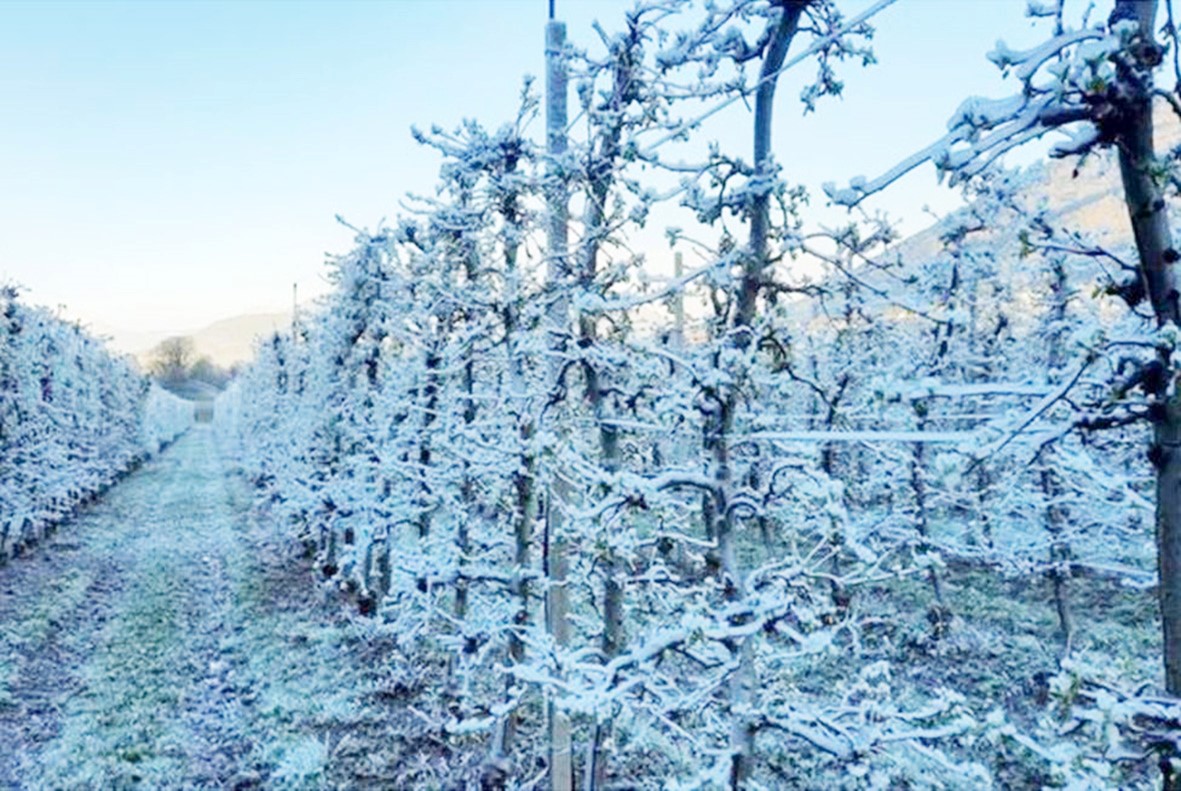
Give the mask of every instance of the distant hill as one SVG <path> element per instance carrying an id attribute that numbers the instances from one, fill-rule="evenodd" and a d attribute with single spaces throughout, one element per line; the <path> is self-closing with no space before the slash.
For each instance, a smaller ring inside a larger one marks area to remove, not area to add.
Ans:
<path id="1" fill-rule="evenodd" d="M 217 366 L 228 367 L 236 363 L 248 361 L 253 358 L 253 348 L 256 338 L 291 328 L 291 313 L 278 313 L 242 315 L 218 321 L 190 335 L 194 342 L 199 356 L 208 356 Z"/>
<path id="2" fill-rule="evenodd" d="M 170 334 L 192 338 L 198 357 L 207 357 L 219 367 L 227 368 L 237 363 L 247 362 L 253 358 L 253 346 L 256 339 L 279 330 L 289 329 L 291 324 L 291 313 L 285 312 L 241 315 L 221 320 L 195 331 Z M 145 335 L 134 347 L 129 344 L 118 344 L 130 349 L 141 365 L 146 364 L 155 345 L 166 336 L 158 333 L 158 337 Z"/>
<path id="3" fill-rule="evenodd" d="M 1132 243 L 1132 231 L 1123 197 L 1123 190 L 1117 160 L 1113 151 L 1107 150 L 1091 156 L 1081 164 L 1076 157 L 1047 161 L 1032 167 L 1033 178 L 1026 188 L 1032 197 L 1043 197 L 1056 224 L 1081 231 L 1097 242 L 1113 250 Z M 946 220 L 941 220 L 930 227 L 899 242 L 896 248 L 906 259 L 927 260 L 938 255 L 942 247 L 940 237 L 947 227 Z M 1181 124 L 1167 104 L 1162 101 L 1157 103 L 1154 114 L 1154 134 L 1157 150 L 1163 152 L 1181 144 Z"/>

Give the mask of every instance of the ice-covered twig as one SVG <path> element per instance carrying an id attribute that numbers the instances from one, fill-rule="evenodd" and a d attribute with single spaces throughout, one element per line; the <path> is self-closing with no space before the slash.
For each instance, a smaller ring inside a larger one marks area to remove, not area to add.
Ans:
<path id="1" fill-rule="evenodd" d="M 693 118 L 680 124 L 674 129 L 647 146 L 641 154 L 645 157 L 651 157 L 656 149 L 671 141 L 678 139 L 690 130 L 698 128 L 702 123 L 740 100 L 745 100 L 764 83 L 774 81 L 782 74 L 830 46 L 841 38 L 862 25 L 885 9 L 894 4 L 898 0 L 879 0 L 874 5 L 827 35 L 814 41 L 811 45 L 796 55 L 786 60 L 780 68 L 766 75 L 740 92 Z"/>

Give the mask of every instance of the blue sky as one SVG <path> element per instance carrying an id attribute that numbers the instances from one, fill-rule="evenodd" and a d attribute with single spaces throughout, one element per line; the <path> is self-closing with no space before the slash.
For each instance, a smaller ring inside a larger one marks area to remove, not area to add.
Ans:
<path id="1" fill-rule="evenodd" d="M 348 249 L 352 235 L 334 221 L 336 213 L 363 227 L 397 215 L 402 194 L 430 191 L 438 161 L 411 141 L 409 126 L 452 125 L 469 116 L 494 126 L 513 114 L 522 74 L 542 74 L 546 0 L 396 0 L 360 2 L 0 2 L 0 239 L 0 279 L 25 285 L 31 301 L 56 306 L 98 329 L 184 331 L 236 313 L 285 309 L 295 281 L 307 297 L 323 292 L 323 253 Z M 878 67 L 845 70 L 846 96 L 803 119 L 791 83 L 780 90 L 776 152 L 790 177 L 812 187 L 882 170 L 939 134 L 956 105 L 969 94 L 999 95 L 1006 89 L 984 55 L 999 37 L 1018 47 L 1038 40 L 1020 0 L 901 0 L 876 20 Z M 925 202 L 942 209 L 953 204 L 927 169 L 908 178 L 887 204 L 913 231 L 925 224 L 918 211 Z M 557 0 L 573 41 L 590 43 L 595 17 L 610 30 L 630 3 L 617 0 Z M 726 145 L 746 151 L 746 110 L 740 107 L 716 128 Z M 869 4 L 858 0 L 842 4 L 854 13 Z"/>

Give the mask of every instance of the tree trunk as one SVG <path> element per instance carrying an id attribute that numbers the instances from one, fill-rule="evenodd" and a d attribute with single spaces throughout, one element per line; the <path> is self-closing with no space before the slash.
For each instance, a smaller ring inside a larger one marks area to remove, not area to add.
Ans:
<path id="1" fill-rule="evenodd" d="M 521 243 L 518 234 L 522 220 L 521 199 L 518 192 L 510 190 L 501 198 L 499 212 L 503 220 L 504 265 L 506 278 L 506 297 L 502 311 L 508 375 L 508 389 L 517 431 L 517 470 L 513 475 L 514 505 L 512 517 L 514 538 L 514 565 L 508 591 L 515 606 L 508 637 L 507 653 L 509 666 L 523 665 L 526 655 L 525 635 L 532 620 L 530 573 L 534 524 L 537 517 L 536 456 L 531 446 L 536 427 L 526 401 L 527 379 L 527 362 L 519 336 L 526 328 L 522 326 L 523 286 L 518 260 Z M 502 716 L 493 735 L 489 772 L 505 774 L 508 754 L 516 737 L 519 713 L 514 707 Z M 505 155 L 504 170 L 510 174 L 517 170 L 518 160 L 516 153 Z M 510 701 L 515 681 L 510 676 L 505 683 L 505 703 Z"/>
<path id="2" fill-rule="evenodd" d="M 1156 536 L 1158 557 L 1159 597 L 1162 624 L 1166 685 L 1168 692 L 1173 695 L 1181 695 L 1181 404 L 1175 396 L 1167 401 L 1164 419 L 1156 424 L 1154 434 L 1155 449 L 1160 451 L 1157 472 Z"/>
<path id="3" fill-rule="evenodd" d="M 756 172 L 761 176 L 770 168 L 773 107 L 778 75 L 798 28 L 801 15 L 811 0 L 781 0 L 782 14 L 771 30 L 762 66 L 755 100 L 754 163 Z M 763 192 L 753 198 L 748 256 L 743 275 L 735 324 L 740 327 L 749 326 L 755 316 L 756 304 L 763 285 L 763 272 L 767 265 L 770 223 L 770 194 Z"/>
<path id="4" fill-rule="evenodd" d="M 707 423 L 704 448 L 712 462 L 718 502 L 714 504 L 713 530 L 727 598 L 733 601 L 745 599 L 745 578 L 738 564 L 734 543 L 733 516 L 729 504 L 732 473 L 729 457 L 730 432 L 739 402 L 737 388 L 731 385 L 718 401 L 715 413 Z M 771 139 L 774 98 L 779 73 L 798 28 L 801 17 L 810 0 L 782 0 L 780 18 L 771 22 L 755 100 L 754 161 L 756 174 L 762 175 L 771 168 Z M 737 791 L 748 779 L 754 756 L 755 731 L 748 714 L 756 685 L 748 640 L 739 638 L 730 648 L 736 655 L 738 666 L 729 686 L 730 705 L 733 718 L 729 745 L 731 758 L 730 786 Z M 763 192 L 753 199 L 749 243 L 733 322 L 734 328 L 749 330 L 754 320 L 769 260 L 770 194 Z M 747 348 L 753 340 L 749 333 L 738 332 L 734 337 L 741 348 Z"/>
<path id="5" fill-rule="evenodd" d="M 916 442 L 913 447 L 911 461 L 911 484 L 916 510 L 916 528 L 919 538 L 919 550 L 924 553 L 930 553 L 933 548 L 928 540 L 930 535 L 928 495 L 925 473 L 927 464 L 926 451 L 926 443 Z M 928 570 L 928 576 L 935 602 L 932 614 L 938 616 L 933 622 L 937 632 L 946 625 L 946 617 L 945 602 L 941 578 L 937 567 L 932 566 Z M 917 400 L 912 404 L 918 418 L 916 427 L 921 433 L 927 429 L 927 411 L 930 405 L 924 400 Z"/>
<path id="6" fill-rule="evenodd" d="M 1049 576 L 1058 619 L 1064 657 L 1070 654 L 1074 629 L 1070 606 L 1069 588 L 1071 547 L 1064 533 L 1069 523 L 1069 514 L 1062 500 L 1066 492 L 1058 467 L 1061 462 L 1055 446 L 1045 447 L 1040 476 L 1041 487 L 1046 501 L 1045 523 L 1051 539 Z M 1061 376 L 1066 355 L 1063 336 L 1067 313 L 1068 285 L 1064 262 L 1059 258 L 1054 261 L 1051 288 L 1053 301 L 1050 319 L 1052 330 L 1048 342 L 1049 346 L 1047 364 L 1050 380 Z"/>
<path id="7" fill-rule="evenodd" d="M 423 421 L 420 429 L 417 478 L 418 476 L 419 494 L 417 526 L 419 539 L 425 540 L 430 535 L 433 507 L 433 494 L 428 471 L 432 462 L 432 429 L 438 407 L 438 397 L 440 386 L 438 370 L 441 361 L 437 350 L 438 340 L 431 344 L 425 359 L 426 379 L 424 390 Z"/>
<path id="8" fill-rule="evenodd" d="M 1153 25 L 1157 9 L 1157 0 L 1117 0 L 1112 19 L 1134 19 L 1139 25 L 1141 44 L 1135 53 L 1145 77 L 1141 80 L 1125 80 L 1132 95 L 1127 101 L 1118 135 L 1119 162 L 1125 197 L 1138 254 L 1140 274 L 1159 326 L 1179 323 L 1178 300 L 1175 265 L 1178 255 L 1173 247 L 1164 198 L 1159 184 L 1153 175 L 1156 163 L 1153 134 L 1151 70 L 1160 62 L 1161 50 L 1155 41 Z M 1170 394 L 1171 380 L 1158 398 L 1152 456 L 1156 469 L 1156 536 L 1166 687 L 1170 694 L 1181 695 L 1181 403 L 1178 396 Z M 1172 371 L 1168 350 L 1159 352 L 1166 371 Z"/>

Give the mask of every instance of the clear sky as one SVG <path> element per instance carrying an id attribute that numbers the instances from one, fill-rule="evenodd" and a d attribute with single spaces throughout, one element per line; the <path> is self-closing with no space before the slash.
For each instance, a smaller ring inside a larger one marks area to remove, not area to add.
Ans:
<path id="1" fill-rule="evenodd" d="M 323 254 L 347 250 L 353 236 L 333 219 L 338 213 L 357 226 L 372 226 L 397 214 L 402 194 L 430 192 L 438 162 L 410 139 L 409 126 L 452 125 L 469 116 L 494 126 L 514 113 L 522 74 L 542 75 L 546 0 L 395 0 L 360 2 L 100 2 L 4 1 L 0 13 L 0 280 L 23 284 L 32 302 L 55 306 L 99 330 L 184 331 L 239 313 L 286 309 L 294 281 L 306 297 L 325 292 Z M 777 154 L 791 178 L 811 186 L 876 173 L 940 134 L 949 115 L 967 94 L 999 95 L 1006 89 L 984 54 L 1000 37 L 1018 47 L 1036 41 L 1021 0 L 901 0 L 876 20 L 877 67 L 844 70 L 845 97 L 802 119 L 794 86 L 783 86 L 777 111 Z M 572 41 L 591 43 L 594 18 L 611 30 L 630 3 L 619 0 L 556 0 Z M 924 225 L 918 207 L 952 205 L 929 167 L 907 179 L 889 205 L 913 231 Z M 731 127 L 738 147 L 747 145 L 741 119 Z M 841 4 L 856 13 L 869 3 L 856 0 Z"/>

